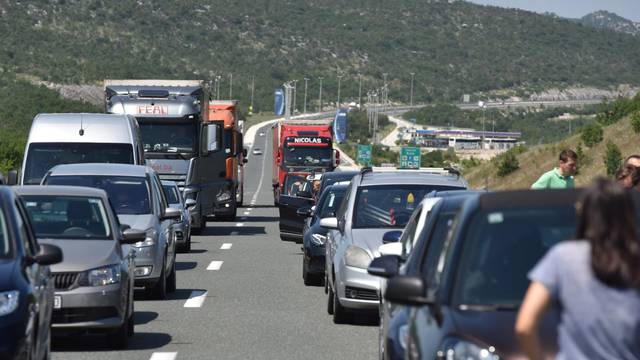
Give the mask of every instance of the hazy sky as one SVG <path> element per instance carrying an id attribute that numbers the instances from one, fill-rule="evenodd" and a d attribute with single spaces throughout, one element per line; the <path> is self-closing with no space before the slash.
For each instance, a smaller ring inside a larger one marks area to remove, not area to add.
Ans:
<path id="1" fill-rule="evenodd" d="M 597 10 L 606 10 L 617 14 L 628 19 L 635 21 L 640 22 L 640 0 L 467 0 L 476 3 L 481 4 L 524 9 L 539 12 L 553 12 L 563 17 L 578 18 Z"/>

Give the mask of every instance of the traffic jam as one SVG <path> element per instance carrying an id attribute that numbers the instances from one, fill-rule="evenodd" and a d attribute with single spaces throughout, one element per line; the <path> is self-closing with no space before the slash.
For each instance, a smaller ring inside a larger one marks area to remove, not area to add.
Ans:
<path id="1" fill-rule="evenodd" d="M 639 199 L 601 179 L 587 189 L 556 189 L 497 191 L 471 189 L 458 168 L 399 168 L 357 167 L 337 150 L 335 119 L 278 119 L 269 125 L 271 134 L 260 131 L 266 147 L 244 147 L 245 129 L 235 100 L 211 100 L 202 81 L 172 80 L 106 80 L 104 114 L 38 114 L 32 122 L 21 169 L 9 172 L 0 187 L 0 359 L 50 359 L 52 339 L 87 334 L 102 334 L 111 348 L 125 350 L 136 333 L 135 315 L 140 291 L 148 299 L 162 300 L 177 290 L 177 259 L 192 251 L 192 235 L 205 235 L 208 220 L 235 222 L 239 209 L 249 204 L 243 188 L 249 149 L 254 159 L 270 155 L 273 197 L 280 239 L 301 250 L 300 286 L 324 288 L 324 309 L 336 326 L 359 324 L 362 318 L 374 318 L 378 328 L 378 354 L 381 359 L 516 359 L 552 356 L 558 352 L 558 336 L 567 331 L 561 324 L 565 315 L 554 310 L 535 312 L 535 293 L 552 296 L 536 287 L 539 283 L 549 287 L 556 302 L 563 274 L 558 252 L 584 251 L 575 236 L 596 236 L 593 217 L 606 229 L 615 225 L 613 201 L 633 206 Z M 610 358 L 637 358 L 640 341 L 631 342 L 629 351 Z M 611 354 L 608 340 L 601 340 L 593 349 Z M 600 296 L 627 296 L 600 289 Z M 623 313 L 613 313 L 613 321 L 622 321 Z M 625 311 L 638 305 L 622 302 Z M 638 327 L 628 337 L 638 340 Z"/>

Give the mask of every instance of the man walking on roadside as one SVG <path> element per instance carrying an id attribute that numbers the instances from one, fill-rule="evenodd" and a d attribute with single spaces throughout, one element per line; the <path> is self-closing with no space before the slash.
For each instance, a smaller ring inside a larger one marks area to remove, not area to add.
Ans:
<path id="1" fill-rule="evenodd" d="M 577 159 L 577 154 L 572 150 L 568 149 L 562 151 L 559 156 L 559 162 L 558 167 L 543 174 L 531 187 L 533 189 L 559 189 L 574 188 L 574 175 L 576 171 Z"/>

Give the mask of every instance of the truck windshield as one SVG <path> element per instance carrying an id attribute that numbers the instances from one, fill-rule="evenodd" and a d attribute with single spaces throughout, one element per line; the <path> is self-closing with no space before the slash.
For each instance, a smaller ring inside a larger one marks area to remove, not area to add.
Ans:
<path id="1" fill-rule="evenodd" d="M 284 164 L 288 166 L 313 166 L 330 167 L 332 164 L 332 149 L 329 147 L 292 147 L 286 147 L 284 157 Z"/>
<path id="2" fill-rule="evenodd" d="M 139 121 L 140 129 L 144 146 L 144 151 L 154 153 L 193 153 L 195 148 L 197 133 L 197 125 L 194 123 L 164 123 L 160 124 L 156 122 Z"/>
<path id="3" fill-rule="evenodd" d="M 133 151 L 132 144 L 103 143 L 33 143 L 29 145 L 24 173 L 24 184 L 30 185 L 39 184 L 42 178 L 48 170 L 57 165 L 63 164 L 82 163 L 117 163 L 134 164 Z"/>
<path id="4" fill-rule="evenodd" d="M 45 181 L 45 185 L 56 185 L 79 186 L 99 188 L 105 190 L 115 210 L 118 215 L 135 215 L 150 214 L 151 210 L 149 190 L 145 178 L 140 177 L 118 176 L 78 175 L 63 175 L 59 176 L 49 176 Z"/>
<path id="5" fill-rule="evenodd" d="M 95 198 L 72 196 L 29 195 L 22 197 L 29 213 L 37 238 L 65 239 L 85 239 L 104 240 L 109 239 L 110 233 L 109 222 L 104 205 L 101 199 Z"/>

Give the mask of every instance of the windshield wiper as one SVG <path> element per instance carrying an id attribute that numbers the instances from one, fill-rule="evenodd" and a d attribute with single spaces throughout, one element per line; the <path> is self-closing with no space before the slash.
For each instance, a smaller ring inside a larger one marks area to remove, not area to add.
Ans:
<path id="1" fill-rule="evenodd" d="M 457 307 L 461 310 L 482 311 L 504 311 L 515 310 L 519 308 L 519 304 L 462 304 Z"/>

